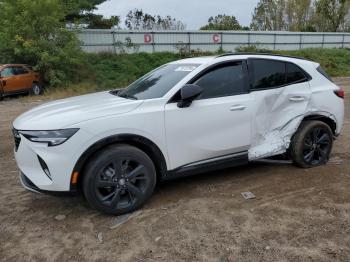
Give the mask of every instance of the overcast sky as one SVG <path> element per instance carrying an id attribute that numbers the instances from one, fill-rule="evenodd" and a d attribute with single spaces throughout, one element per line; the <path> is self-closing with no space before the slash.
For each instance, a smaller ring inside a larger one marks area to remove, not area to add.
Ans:
<path id="1" fill-rule="evenodd" d="M 234 15 L 242 25 L 249 25 L 251 20 L 252 13 L 258 1 L 259 0 L 108 0 L 99 6 L 97 11 L 94 13 L 102 14 L 107 17 L 114 15 L 119 15 L 123 20 L 129 10 L 137 8 L 142 9 L 146 12 L 151 14 L 164 16 L 169 15 L 182 21 L 187 25 L 187 29 L 198 29 L 205 24 L 210 16 L 214 16 L 218 14 Z"/>

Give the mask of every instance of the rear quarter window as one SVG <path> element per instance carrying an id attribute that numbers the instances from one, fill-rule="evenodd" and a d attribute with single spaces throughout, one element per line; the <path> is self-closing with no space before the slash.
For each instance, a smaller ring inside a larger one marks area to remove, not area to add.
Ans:
<path id="1" fill-rule="evenodd" d="M 331 77 L 327 74 L 325 70 L 320 66 L 318 66 L 317 69 L 317 71 L 329 80 L 332 81 Z"/>

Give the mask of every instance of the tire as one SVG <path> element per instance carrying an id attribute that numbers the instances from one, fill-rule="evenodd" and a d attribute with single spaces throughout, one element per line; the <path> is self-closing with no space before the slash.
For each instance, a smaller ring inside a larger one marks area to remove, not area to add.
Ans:
<path id="1" fill-rule="evenodd" d="M 291 141 L 290 154 L 294 164 L 299 167 L 304 168 L 309 168 L 325 164 L 328 162 L 330 154 L 332 149 L 333 141 L 333 134 L 331 129 L 328 125 L 320 121 L 312 120 L 308 121 L 302 122 L 296 133 L 294 135 Z"/>
<path id="2" fill-rule="evenodd" d="M 30 94 L 33 95 L 41 95 L 43 92 L 43 87 L 38 83 L 33 83 L 31 88 L 30 90 Z"/>
<path id="3" fill-rule="evenodd" d="M 152 160 L 142 151 L 137 148 L 127 145 L 119 145 L 109 147 L 95 154 L 90 160 L 84 171 L 83 184 L 83 192 L 87 200 L 91 207 L 107 214 L 118 215 L 131 212 L 139 208 L 149 199 L 152 194 L 156 184 L 156 171 Z"/>

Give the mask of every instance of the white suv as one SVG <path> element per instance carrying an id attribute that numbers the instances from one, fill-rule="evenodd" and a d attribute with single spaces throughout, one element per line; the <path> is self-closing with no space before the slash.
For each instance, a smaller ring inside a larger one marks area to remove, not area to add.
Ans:
<path id="1" fill-rule="evenodd" d="M 311 167 L 327 163 L 331 151 L 333 138 L 339 134 L 343 124 L 344 110 L 343 100 L 344 92 L 334 84 L 317 63 L 297 58 L 262 54 L 228 54 L 219 56 L 185 59 L 164 65 L 145 75 L 125 89 L 86 95 L 51 102 L 37 107 L 23 114 L 14 121 L 15 157 L 21 172 L 21 181 L 24 187 L 35 192 L 82 191 L 91 206 L 106 213 L 119 214 L 137 209 L 150 197 L 158 181 L 205 171 L 245 164 L 252 160 L 269 157 L 285 153 L 300 167 Z"/>

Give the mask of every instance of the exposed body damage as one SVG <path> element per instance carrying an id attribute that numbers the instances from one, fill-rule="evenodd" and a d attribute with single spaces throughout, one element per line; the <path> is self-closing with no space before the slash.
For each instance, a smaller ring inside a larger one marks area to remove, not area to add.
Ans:
<path id="1" fill-rule="evenodd" d="M 248 151 L 249 160 L 254 160 L 262 158 L 269 157 L 285 153 L 289 147 L 292 137 L 304 119 L 309 116 L 323 116 L 331 119 L 335 122 L 335 117 L 331 114 L 326 112 L 318 111 L 310 111 L 305 114 L 297 116 L 284 125 L 269 132 L 263 137 L 261 144 L 253 147 Z"/>

